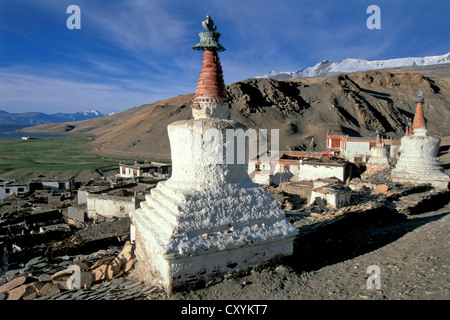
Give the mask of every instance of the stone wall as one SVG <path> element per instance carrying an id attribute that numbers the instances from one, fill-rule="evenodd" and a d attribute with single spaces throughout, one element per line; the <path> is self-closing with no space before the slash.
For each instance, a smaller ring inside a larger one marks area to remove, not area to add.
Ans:
<path id="1" fill-rule="evenodd" d="M 88 193 L 87 198 L 87 208 L 88 214 L 96 213 L 106 217 L 115 217 L 122 218 L 128 216 L 128 213 L 138 208 L 139 204 L 135 197 L 119 197 L 103 195 L 93 194 Z"/>
<path id="2" fill-rule="evenodd" d="M 345 181 L 346 178 L 345 173 L 345 165 L 337 164 L 310 163 L 303 162 L 300 167 L 299 173 L 297 177 L 297 181 L 309 181 L 313 180 L 331 178 L 335 177 L 341 180 L 341 181 Z"/>

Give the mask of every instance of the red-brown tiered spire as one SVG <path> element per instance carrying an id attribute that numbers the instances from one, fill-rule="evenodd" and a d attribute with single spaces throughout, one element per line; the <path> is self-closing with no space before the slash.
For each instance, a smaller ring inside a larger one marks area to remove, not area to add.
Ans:
<path id="1" fill-rule="evenodd" d="M 415 101 L 416 103 L 416 109 L 414 119 L 413 118 L 412 130 L 415 134 L 422 135 L 426 134 L 426 121 L 424 117 L 423 107 L 424 101 L 423 97 L 423 93 L 420 89 L 418 93 L 417 92 L 417 97 Z"/>
<path id="2" fill-rule="evenodd" d="M 201 73 L 197 84 L 197 88 L 192 102 L 194 106 L 199 102 L 206 101 L 215 102 L 213 101 L 222 102 L 227 101 L 227 96 L 226 89 L 223 77 L 223 73 L 218 54 L 216 48 L 204 48 L 203 59 L 203 64 Z"/>
<path id="3" fill-rule="evenodd" d="M 381 142 L 381 137 L 379 132 L 377 132 L 376 143 L 377 145 L 381 145 L 382 141 Z"/>
<path id="4" fill-rule="evenodd" d="M 418 101 L 416 106 L 416 110 L 413 122 L 413 128 L 414 130 L 419 129 L 426 129 L 426 123 L 423 112 L 423 102 L 419 101 Z"/>

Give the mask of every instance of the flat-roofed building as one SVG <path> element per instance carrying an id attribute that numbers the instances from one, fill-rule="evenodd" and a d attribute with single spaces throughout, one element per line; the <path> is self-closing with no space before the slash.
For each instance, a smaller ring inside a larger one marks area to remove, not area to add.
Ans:
<path id="1" fill-rule="evenodd" d="M 127 164 L 119 163 L 119 176 L 125 178 L 132 178 L 141 177 L 147 174 L 152 174 L 156 173 L 163 174 L 171 174 L 171 165 L 169 164 L 153 162 L 146 162 L 140 163 L 136 162 L 133 164 Z"/>
<path id="2" fill-rule="evenodd" d="M 30 187 L 28 182 L 5 181 L 4 181 L 0 181 L 0 199 L 3 199 L 13 194 L 24 194 L 30 192 Z"/>

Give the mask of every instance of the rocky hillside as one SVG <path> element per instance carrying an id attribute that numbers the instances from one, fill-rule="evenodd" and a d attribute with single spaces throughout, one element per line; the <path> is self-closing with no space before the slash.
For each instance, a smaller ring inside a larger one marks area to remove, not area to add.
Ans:
<path id="1" fill-rule="evenodd" d="M 420 88 L 424 93 L 425 103 L 424 112 L 428 123 L 429 135 L 450 136 L 450 77 L 441 75 L 437 76 L 414 72 L 389 72 L 371 71 L 351 75 L 341 74 L 331 78 L 297 78 L 280 81 L 266 78 L 250 79 L 227 85 L 228 94 L 231 102 L 231 118 L 255 129 L 280 129 L 280 147 L 284 150 L 305 150 L 314 136 L 315 150 L 325 150 L 325 137 L 328 132 L 343 133 L 356 136 L 375 136 L 375 131 L 379 130 L 388 137 L 399 138 L 403 135 L 405 127 L 414 114 L 416 93 Z M 166 128 L 169 123 L 179 120 L 192 118 L 189 104 L 193 95 L 183 95 L 149 105 L 134 108 L 124 112 L 103 118 L 65 124 L 65 132 L 86 133 L 97 136 L 95 143 L 99 151 L 104 153 L 154 158 L 170 158 L 170 148 Z M 46 126 L 45 131 L 60 131 L 64 127 Z"/>

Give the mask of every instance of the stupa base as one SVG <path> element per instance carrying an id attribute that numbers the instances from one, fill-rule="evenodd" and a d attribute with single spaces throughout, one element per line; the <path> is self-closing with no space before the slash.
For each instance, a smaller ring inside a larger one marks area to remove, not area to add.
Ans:
<path id="1" fill-rule="evenodd" d="M 432 173 L 426 173 L 418 174 L 418 172 L 411 172 L 396 170 L 391 173 L 391 181 L 399 183 L 408 183 L 416 185 L 423 184 L 429 184 L 433 187 L 437 189 L 448 189 L 449 183 L 450 181 L 449 176 L 442 172 Z"/>
<path id="2" fill-rule="evenodd" d="M 390 167 L 389 163 L 373 163 L 369 164 L 369 162 L 366 166 L 366 173 L 369 175 L 379 171 L 386 170 L 384 169 L 390 168 Z"/>
<path id="3" fill-rule="evenodd" d="M 247 272 L 253 267 L 263 265 L 282 256 L 291 255 L 293 250 L 293 238 L 288 238 L 280 241 L 251 246 L 245 246 L 235 249 L 206 252 L 200 255 L 188 256 L 183 256 L 175 258 L 171 258 L 163 255 L 155 256 L 145 248 L 139 245 L 142 236 L 139 231 L 136 231 L 136 248 L 141 248 L 135 252 L 137 261 L 135 267 L 137 273 L 142 282 L 148 285 L 155 285 L 161 287 L 168 293 L 179 290 L 198 287 L 207 284 L 217 283 L 229 276 L 236 275 Z"/>
<path id="4" fill-rule="evenodd" d="M 230 274 L 244 271 L 257 265 L 265 264 L 274 258 L 293 254 L 293 243 L 298 231 L 286 218 L 278 203 L 260 187 L 249 182 L 228 185 L 220 190 L 195 191 L 173 187 L 179 185 L 169 180 L 158 184 L 141 204 L 141 208 L 130 213 L 137 262 L 136 269 L 142 281 L 149 284 L 155 284 L 170 292 L 177 288 L 194 286 L 199 283 L 214 282 Z"/>
<path id="5" fill-rule="evenodd" d="M 391 177 L 392 181 L 400 183 L 423 184 L 431 184 L 434 188 L 441 189 L 447 189 L 450 180 L 449 177 L 445 172 L 438 156 L 438 152 L 440 145 L 440 139 L 424 135 L 426 130 L 415 129 L 413 136 L 406 136 L 401 139 L 400 156 L 395 167 L 391 173 Z M 417 135 L 418 131 L 421 135 Z"/>

